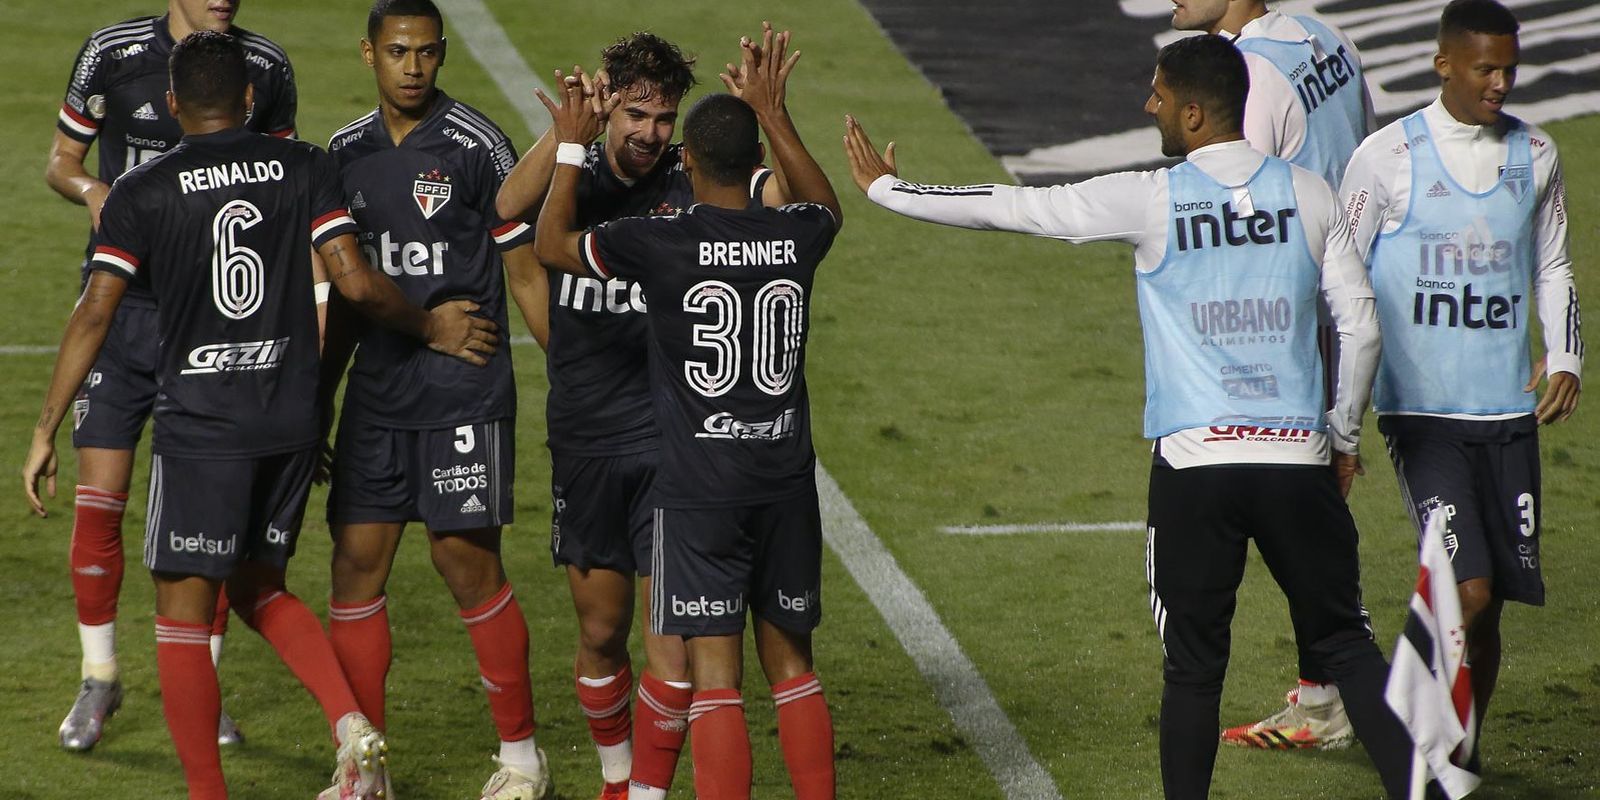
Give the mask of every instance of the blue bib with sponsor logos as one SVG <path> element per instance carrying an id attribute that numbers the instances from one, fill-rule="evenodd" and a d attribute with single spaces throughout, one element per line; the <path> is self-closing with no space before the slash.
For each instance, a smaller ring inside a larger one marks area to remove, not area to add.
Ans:
<path id="1" fill-rule="evenodd" d="M 1170 170 L 1170 223 L 1165 260 L 1153 271 L 1138 274 L 1137 286 L 1145 349 L 1146 393 L 1144 436 L 1154 439 L 1184 429 L 1242 424 L 1315 430 L 1324 430 L 1322 371 L 1316 345 L 1316 302 L 1321 269 L 1308 250 L 1294 191 L 1290 164 L 1270 156 L 1243 187 L 1223 186 L 1188 161 Z"/>
<path id="2" fill-rule="evenodd" d="M 1303 41 L 1285 41 L 1262 37 L 1238 39 L 1235 43 L 1240 50 L 1262 56 L 1278 68 L 1291 85 L 1307 117 L 1305 138 L 1297 152 L 1283 155 L 1292 163 L 1319 174 L 1335 188 L 1339 186 L 1349 159 L 1366 134 L 1363 71 L 1357 59 L 1330 28 L 1310 16 L 1294 16 L 1310 35 Z"/>
<path id="3" fill-rule="evenodd" d="M 1508 116 L 1508 155 L 1498 183 L 1481 195 L 1466 191 L 1446 172 L 1421 111 L 1403 119 L 1411 163 L 1411 187 L 1407 216 L 1398 229 L 1377 237 L 1369 261 L 1382 329 L 1382 356 L 1373 403 L 1379 412 L 1496 414 L 1533 411 L 1536 397 L 1522 390 L 1530 375 L 1531 280 L 1533 269 L 1533 229 L 1536 203 L 1529 135 L 1523 123 Z"/>

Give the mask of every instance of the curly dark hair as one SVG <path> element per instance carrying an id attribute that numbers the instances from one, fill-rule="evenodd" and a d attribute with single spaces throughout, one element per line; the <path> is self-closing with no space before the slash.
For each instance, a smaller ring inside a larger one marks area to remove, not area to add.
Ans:
<path id="1" fill-rule="evenodd" d="M 693 74 L 694 58 L 685 56 L 676 45 L 652 33 L 636 32 L 630 36 L 621 38 L 601 52 L 601 57 L 612 91 L 635 89 L 643 99 L 649 99 L 657 90 L 667 101 L 679 101 L 697 82 Z"/>

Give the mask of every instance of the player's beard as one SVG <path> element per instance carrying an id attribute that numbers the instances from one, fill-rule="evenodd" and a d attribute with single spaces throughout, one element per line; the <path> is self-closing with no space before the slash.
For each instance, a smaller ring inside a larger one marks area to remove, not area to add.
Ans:
<path id="1" fill-rule="evenodd" d="M 1164 156 L 1172 158 L 1179 158 L 1188 155 L 1180 132 L 1176 125 L 1169 126 L 1163 123 L 1158 118 L 1157 125 L 1161 138 L 1161 151 Z"/>

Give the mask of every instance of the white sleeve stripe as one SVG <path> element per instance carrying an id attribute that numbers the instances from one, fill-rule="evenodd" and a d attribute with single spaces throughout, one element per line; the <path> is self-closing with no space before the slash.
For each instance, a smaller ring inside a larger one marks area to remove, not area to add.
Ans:
<path id="1" fill-rule="evenodd" d="M 503 244 L 523 234 L 531 228 L 527 223 L 518 223 L 516 226 L 502 234 L 492 236 L 497 244 Z"/>
<path id="2" fill-rule="evenodd" d="M 130 275 L 137 275 L 137 269 L 134 264 L 118 256 L 104 252 L 96 252 L 91 260 L 119 268 Z"/>
<path id="3" fill-rule="evenodd" d="M 749 193 L 752 198 L 756 198 L 757 187 L 761 185 L 763 178 L 772 174 L 772 170 L 763 168 L 757 170 L 752 174 L 749 186 Z"/>
<path id="4" fill-rule="evenodd" d="M 316 240 L 330 230 L 346 224 L 354 226 L 356 222 L 347 214 L 340 214 L 312 230 L 312 239 Z"/>
<path id="5" fill-rule="evenodd" d="M 482 144 L 491 149 L 498 145 L 502 137 L 493 137 L 475 122 L 462 115 L 456 113 L 457 109 L 453 108 L 446 114 L 446 118 L 457 123 Z"/>
<path id="6" fill-rule="evenodd" d="M 608 280 L 612 277 L 604 268 L 594 250 L 594 233 L 590 231 L 583 234 L 580 239 L 579 248 L 581 260 L 591 273 Z"/>
<path id="7" fill-rule="evenodd" d="M 98 132 L 98 128 L 88 126 L 84 125 L 71 117 L 64 108 L 58 112 L 59 120 L 73 130 L 85 136 L 95 136 Z"/>

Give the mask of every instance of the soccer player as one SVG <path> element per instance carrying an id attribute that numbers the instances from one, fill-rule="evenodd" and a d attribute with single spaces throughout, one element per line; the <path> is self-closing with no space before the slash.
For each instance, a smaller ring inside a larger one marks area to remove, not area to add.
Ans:
<path id="1" fill-rule="evenodd" d="M 76 60 L 49 155 L 46 178 L 53 190 L 88 209 L 92 228 L 98 229 L 101 209 L 112 182 L 125 171 L 175 146 L 183 133 L 166 108 L 167 62 L 174 43 L 196 29 L 232 32 L 251 56 L 248 66 L 256 102 L 245 124 L 249 130 L 284 137 L 295 135 L 296 97 L 293 71 L 284 52 L 267 38 L 233 26 L 238 0 L 169 0 L 165 16 L 136 18 L 98 30 L 87 39 Z M 88 751 L 101 739 L 103 721 L 116 711 L 123 696 L 115 654 L 114 624 L 124 568 L 121 528 L 137 442 L 156 398 L 157 322 L 150 290 L 136 282 L 128 289 L 103 354 L 84 382 L 73 408 L 73 445 L 78 451 L 79 472 L 70 559 L 82 654 L 82 682 L 76 702 L 58 729 L 61 746 L 69 750 Z M 221 596 L 210 639 L 214 663 L 220 658 L 228 608 Z M 225 744 L 239 742 L 243 737 L 225 712 L 219 720 L 218 739 Z M 92 176 L 84 166 L 90 146 L 99 141 L 98 169 Z M 92 236 L 84 260 L 85 281 L 94 245 Z"/>
<path id="2" fill-rule="evenodd" d="M 1343 496 L 1355 474 L 1360 425 L 1376 365 L 1379 334 L 1370 286 L 1333 193 L 1321 176 L 1251 149 L 1241 132 L 1249 80 L 1243 56 L 1222 37 L 1185 38 L 1162 49 L 1146 106 L 1160 131 L 1164 156 L 1186 158 L 1177 168 L 1124 173 L 1044 189 L 1003 186 L 927 187 L 896 178 L 892 147 L 880 159 L 858 122 L 847 120 L 846 148 L 856 183 L 874 202 L 913 218 L 970 228 L 1016 231 L 1074 242 L 1112 240 L 1132 243 L 1146 361 L 1145 436 L 1155 440 L 1150 487 L 1146 568 L 1155 618 L 1165 654 L 1160 740 L 1162 782 L 1168 799 L 1206 797 L 1215 763 L 1219 703 L 1229 652 L 1229 627 L 1251 537 L 1287 598 L 1296 636 L 1341 688 L 1350 717 L 1391 797 L 1402 797 L 1408 786 L 1410 742 L 1381 697 L 1388 666 L 1373 640 L 1360 604 L 1357 532 Z M 1339 333 L 1341 356 L 1334 409 L 1324 415 L 1322 373 L 1315 345 L 1317 295 L 1326 299 Z M 1269 441 L 1254 435 L 1264 428 L 1277 432 Z"/>
<path id="3" fill-rule="evenodd" d="M 820 620 L 820 524 L 804 371 L 809 299 L 813 278 L 839 227 L 838 202 L 826 177 L 804 148 L 784 106 L 784 88 L 795 57 L 785 57 L 788 35 L 767 29 L 760 44 L 743 39 L 741 65 L 730 73 L 727 84 L 745 98 L 716 93 L 699 101 L 685 117 L 682 168 L 693 185 L 693 205 L 676 215 L 620 219 L 581 230 L 577 202 L 583 166 L 602 124 L 579 84 L 565 83 L 560 106 L 545 97 L 559 145 L 554 179 L 540 214 L 536 248 L 544 265 L 604 282 L 618 276 L 639 284 L 653 303 L 648 331 L 651 398 L 660 439 L 660 465 L 654 484 L 651 624 L 655 633 L 685 637 L 694 688 L 689 718 L 696 796 L 710 800 L 751 796 L 751 753 L 740 691 L 746 608 L 754 612 L 757 650 L 777 703 L 779 736 L 797 799 L 834 798 L 832 720 L 812 665 L 811 633 Z M 760 135 L 765 132 L 797 203 L 772 210 L 751 199 L 750 177 L 763 159 Z"/>
<path id="4" fill-rule="evenodd" d="M 1250 81 L 1243 127 L 1245 138 L 1256 151 L 1277 156 L 1322 176 L 1336 190 L 1349 159 L 1361 141 L 1376 128 L 1376 118 L 1357 49 L 1343 32 L 1311 16 L 1292 16 L 1268 10 L 1265 0 L 1178 0 L 1171 17 L 1174 29 L 1202 31 L 1231 39 L 1244 54 Z M 1334 749 L 1346 747 L 1355 739 L 1336 687 L 1301 642 L 1299 684 L 1287 693 L 1285 708 L 1258 722 L 1228 728 L 1221 733 L 1223 743 L 1271 749 L 1315 748 Z M 1332 384 L 1336 369 L 1331 320 L 1325 308 L 1319 308 L 1319 345 L 1325 362 L 1327 383 Z"/>
<path id="5" fill-rule="evenodd" d="M 580 627 L 574 681 L 601 763 L 603 799 L 665 800 L 685 738 L 692 694 L 683 639 L 642 630 L 647 666 L 639 672 L 637 719 L 631 719 L 629 699 L 634 687 L 627 643 L 635 606 L 634 575 L 639 575 L 646 619 L 650 618 L 652 504 L 650 494 L 660 457 L 648 377 L 646 302 L 639 285 L 622 276 L 603 281 L 561 272 L 548 276 L 542 270 L 536 275 L 540 291 L 549 298 L 546 361 L 550 391 L 546 402 L 548 441 L 552 454 L 553 517 L 551 547 L 555 564 L 565 567 Z M 660 36 L 642 32 L 619 40 L 602 52 L 602 90 L 617 106 L 606 116 L 604 140 L 591 145 L 580 169 L 577 204 L 579 224 L 587 226 L 627 217 L 673 215 L 693 204 L 693 187 L 682 167 L 682 144 L 671 144 L 682 97 L 695 82 L 692 60 Z M 502 185 L 497 206 L 503 217 L 535 219 L 556 167 L 557 142 L 552 131 L 540 139 Z M 782 191 L 767 169 L 756 169 L 750 180 L 750 193 L 768 205 L 783 205 Z"/>
<path id="6" fill-rule="evenodd" d="M 483 370 L 443 356 L 392 330 L 369 326 L 359 334 L 336 441 L 328 515 L 334 539 L 329 635 L 364 713 L 385 730 L 385 683 L 392 655 L 385 589 L 403 531 L 411 520 L 425 524 L 432 560 L 456 603 L 472 644 L 499 741 L 499 766 L 481 791 L 488 800 L 536 800 L 551 791 L 546 761 L 536 742 L 526 622 L 501 563 L 502 528 L 513 520 L 515 391 L 510 350 L 497 351 Z M 433 0 L 378 0 L 371 9 L 360 51 L 377 80 L 378 108 L 334 133 L 329 145 L 366 254 L 414 302 L 426 306 L 453 298 L 469 298 L 502 328 L 507 321 L 505 272 L 514 286 L 529 286 L 529 275 L 541 269 L 533 257 L 531 224 L 502 221 L 494 212 L 495 193 L 517 158 L 506 135 L 478 111 L 446 95 L 435 82 L 447 55 L 442 18 Z M 349 352 L 336 307 L 322 393 L 329 409 Z M 517 293 L 523 311 L 542 308 L 544 297 Z"/>
<path id="7" fill-rule="evenodd" d="M 1515 82 L 1519 58 L 1518 21 L 1495 0 L 1453 0 L 1441 13 L 1435 69 L 1443 85 L 1436 102 L 1380 130 L 1356 151 L 1341 189 L 1359 250 L 1369 265 L 1385 337 L 1374 402 L 1404 496 L 1419 531 L 1429 513 L 1445 513 L 1445 540 L 1458 582 L 1478 724 L 1483 724 L 1501 659 L 1500 617 L 1505 600 L 1544 605 L 1539 535 L 1542 509 L 1537 426 L 1567 419 L 1578 406 L 1583 351 L 1579 307 L 1568 250 L 1563 180 L 1556 145 L 1546 132 L 1502 111 Z M 1542 397 L 1535 396 L 1541 376 L 1529 366 L 1531 305 L 1535 303 L 1543 331 L 1548 384 Z"/>
<path id="8" fill-rule="evenodd" d="M 302 602 L 284 589 L 285 569 L 294 549 L 316 458 L 317 307 L 310 250 L 317 248 L 341 294 L 365 313 L 438 349 L 479 364 L 494 347 L 493 323 L 467 316 L 473 303 L 448 303 L 430 314 L 408 303 L 391 282 L 371 270 L 356 247 L 354 227 L 338 191 L 332 159 L 312 145 L 257 134 L 243 128 L 253 97 L 244 47 L 227 34 L 201 30 L 172 47 L 167 111 L 180 122 L 185 137 L 168 153 L 122 175 L 105 202 L 88 285 L 70 319 L 23 474 L 25 492 L 36 513 L 44 514 L 36 483 L 43 477 L 54 494 L 54 438 L 72 397 L 108 335 L 131 335 L 113 328 L 114 314 L 131 282 L 146 282 L 156 301 L 160 342 L 156 368 L 162 401 L 155 410 L 145 561 L 155 581 L 157 658 L 164 712 L 193 799 L 227 797 L 215 735 L 221 700 L 207 644 L 219 587 L 224 586 L 242 619 L 265 638 L 320 703 L 338 744 L 338 768 L 324 798 L 380 797 L 384 781 L 384 739 L 361 714 L 319 621 Z"/>

